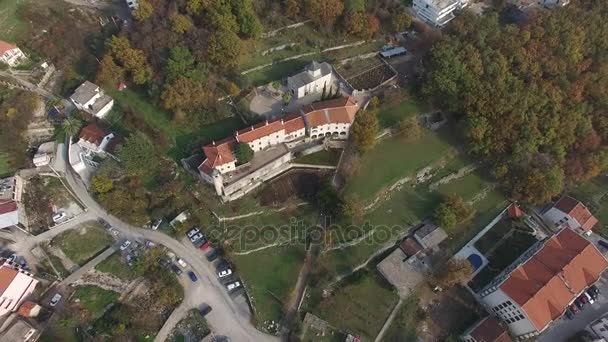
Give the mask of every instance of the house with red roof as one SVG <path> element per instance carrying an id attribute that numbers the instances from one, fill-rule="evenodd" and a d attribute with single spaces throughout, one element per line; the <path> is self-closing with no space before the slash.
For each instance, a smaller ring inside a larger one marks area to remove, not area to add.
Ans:
<path id="1" fill-rule="evenodd" d="M 240 130 L 233 135 L 220 141 L 215 141 L 203 147 L 204 158 L 198 165 L 197 169 L 199 177 L 203 180 L 214 185 L 217 194 L 228 200 L 236 199 L 266 180 L 285 170 L 285 166 L 293 157 L 290 149 L 303 143 L 318 142 L 325 138 L 338 139 L 344 139 L 348 138 L 350 127 L 354 121 L 358 106 L 352 97 L 343 97 L 302 106 L 298 112 L 290 113 L 271 121 L 267 120 Z M 247 144 L 254 152 L 254 160 L 241 166 L 234 153 L 234 149 L 239 144 Z"/>
<path id="2" fill-rule="evenodd" d="M 527 338 L 541 334 L 554 321 L 560 318 L 571 304 L 588 288 L 596 283 L 608 266 L 608 261 L 592 243 L 571 229 L 565 227 L 556 234 L 542 242 L 537 243 L 497 277 L 479 293 L 481 300 L 491 313 L 506 325 L 513 336 L 521 338 Z"/>
<path id="3" fill-rule="evenodd" d="M 472 326 L 462 335 L 462 339 L 466 342 L 513 342 L 505 326 L 497 319 L 491 316 L 487 316 L 477 322 Z"/>
<path id="4" fill-rule="evenodd" d="M 90 123 L 81 130 L 78 141 L 70 146 L 69 153 L 69 162 L 73 169 L 87 182 L 92 175 L 92 171 L 99 166 L 98 162 L 94 160 L 96 156 L 104 157 L 112 152 L 119 139 L 105 127 L 98 123 Z"/>
<path id="5" fill-rule="evenodd" d="M 594 226 L 599 222 L 583 203 L 569 196 L 563 196 L 546 212 L 542 216 L 556 229 L 566 225 L 580 234 L 590 235 Z"/>
<path id="6" fill-rule="evenodd" d="M 25 54 L 15 45 L 4 41 L 0 41 L 0 62 L 6 63 L 8 65 L 12 67 L 17 66 L 22 60 L 26 58 Z"/>
<path id="7" fill-rule="evenodd" d="M 1 317 L 9 313 L 18 311 L 21 304 L 33 293 L 38 281 L 32 274 L 13 263 L 5 262 L 0 267 L 0 317 Z"/>

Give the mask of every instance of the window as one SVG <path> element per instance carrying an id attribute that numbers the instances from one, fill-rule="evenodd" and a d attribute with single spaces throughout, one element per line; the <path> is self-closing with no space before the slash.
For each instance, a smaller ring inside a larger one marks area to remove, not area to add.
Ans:
<path id="1" fill-rule="evenodd" d="M 518 317 L 521 319 L 524 319 L 525 318 L 521 313 Z"/>
<path id="2" fill-rule="evenodd" d="M 511 301 L 507 301 L 506 304 L 508 305 L 512 305 L 512 302 Z"/>

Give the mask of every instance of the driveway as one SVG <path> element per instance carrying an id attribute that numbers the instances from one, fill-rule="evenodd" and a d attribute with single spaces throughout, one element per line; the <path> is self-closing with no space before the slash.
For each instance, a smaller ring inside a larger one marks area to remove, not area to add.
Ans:
<path id="1" fill-rule="evenodd" d="M 126 236 L 138 240 L 149 240 L 163 245 L 187 262 L 197 275 L 199 280 L 192 291 L 197 294 L 185 300 L 193 307 L 199 304 L 206 303 L 212 307 L 213 311 L 206 316 L 208 323 L 216 334 L 228 336 L 234 341 L 279 341 L 277 337 L 271 336 L 258 331 L 254 326 L 250 324 L 251 318 L 250 312 L 245 312 L 242 307 L 236 304 L 219 281 L 215 275 L 214 267 L 207 262 L 202 252 L 198 250 L 188 242 L 182 243 L 161 232 L 137 227 L 124 222 L 108 213 L 91 197 L 82 181 L 75 177 L 71 168 L 66 164 L 66 180 L 76 195 L 92 215 L 103 219 Z M 64 154 L 68 149 L 64 148 Z"/>

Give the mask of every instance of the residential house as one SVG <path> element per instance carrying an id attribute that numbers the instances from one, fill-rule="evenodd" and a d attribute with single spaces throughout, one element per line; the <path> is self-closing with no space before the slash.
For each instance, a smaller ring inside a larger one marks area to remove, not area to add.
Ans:
<path id="1" fill-rule="evenodd" d="M 494 317 L 488 316 L 478 321 L 465 332 L 461 337 L 466 342 L 512 342 L 512 340 L 503 324 Z"/>
<path id="2" fill-rule="evenodd" d="M 554 321 L 560 318 L 577 297 L 590 286 L 597 282 L 608 267 L 608 261 L 592 243 L 570 229 L 564 228 L 552 237 L 536 244 L 528 250 L 484 288 L 479 294 L 482 302 L 491 312 L 507 326 L 513 336 L 520 338 L 529 338 L 540 334 Z"/>
<path id="3" fill-rule="evenodd" d="M 6 262 L 0 266 L 0 317 L 18 310 L 20 305 L 33 293 L 38 281 L 34 278 L 32 274 L 13 263 Z"/>
<path id="4" fill-rule="evenodd" d="M 408 257 L 402 249 L 397 248 L 377 265 L 376 267 L 380 274 L 391 284 L 397 289 L 399 295 L 404 298 L 408 296 L 424 279 L 425 274 L 428 270 L 427 266 L 422 261 L 416 257 Z"/>
<path id="5" fill-rule="evenodd" d="M 455 18 L 454 11 L 466 7 L 468 4 L 468 0 L 413 0 L 412 7 L 413 10 L 419 18 L 436 27 L 442 27 Z"/>
<path id="6" fill-rule="evenodd" d="M 0 62 L 6 63 L 8 66 L 14 67 L 18 65 L 22 60 L 26 58 L 25 54 L 15 45 L 4 41 L 0 41 Z"/>
<path id="7" fill-rule="evenodd" d="M 605 315 L 599 319 L 591 323 L 590 326 L 591 330 L 596 333 L 599 337 L 604 339 L 608 339 L 608 314 L 606 315 Z"/>
<path id="8" fill-rule="evenodd" d="M 279 174 L 288 168 L 287 164 L 293 157 L 290 149 L 305 142 L 318 141 L 324 138 L 345 139 L 349 136 L 350 127 L 354 121 L 358 106 L 352 97 L 337 98 L 304 106 L 297 112 L 291 113 L 272 121 L 265 121 L 238 131 L 232 136 L 207 145 L 202 148 L 205 157 L 197 167 L 198 175 L 202 180 L 214 185 L 216 192 L 226 200 L 236 199 L 254 188 L 262 182 Z M 247 143 L 254 152 L 254 159 L 245 165 L 239 165 L 234 154 L 235 147 L 241 143 Z"/>
<path id="9" fill-rule="evenodd" d="M 112 108 L 114 101 L 112 98 L 104 94 L 103 90 L 98 86 L 88 81 L 86 81 L 79 86 L 71 96 L 70 99 L 77 108 L 99 118 L 103 118 Z"/>
<path id="10" fill-rule="evenodd" d="M 287 78 L 287 83 L 288 87 L 293 93 L 296 99 L 298 99 L 312 93 L 321 93 L 325 86 L 328 92 L 332 78 L 332 69 L 331 65 L 325 62 L 319 63 L 314 61 L 307 65 L 303 71 L 293 76 Z"/>
<path id="11" fill-rule="evenodd" d="M 54 141 L 49 141 L 51 142 L 46 142 L 40 145 L 37 150 L 32 160 L 34 165 L 39 168 L 45 166 L 49 165 L 51 163 L 56 152 L 56 147 Z"/>
<path id="12" fill-rule="evenodd" d="M 0 180 L 0 229 L 6 228 L 19 225 L 24 225 L 26 221 L 24 211 L 21 207 L 21 196 L 23 189 L 23 180 L 18 175 Z"/>
<path id="13" fill-rule="evenodd" d="M 70 163 L 73 169 L 81 175 L 89 168 L 95 168 L 99 166 L 99 162 L 95 160 L 98 157 L 103 157 L 110 153 L 118 141 L 117 137 L 99 124 L 95 123 L 91 123 L 83 128 L 81 131 L 78 142 L 71 145 L 69 153 Z"/>
<path id="14" fill-rule="evenodd" d="M 565 225 L 573 229 L 580 234 L 590 235 L 593 227 L 598 223 L 598 221 L 583 203 L 569 196 L 563 196 L 546 212 L 542 215 L 546 220 L 557 229 Z"/>
<path id="15" fill-rule="evenodd" d="M 25 342 L 36 341 L 40 335 L 39 330 L 23 319 L 14 314 L 9 316 L 7 320 L 5 320 L 0 328 L 0 339 L 4 341 L 17 342 Z"/>
<path id="16" fill-rule="evenodd" d="M 411 237 L 407 237 L 400 243 L 400 247 L 403 252 L 409 257 L 415 256 L 416 255 L 422 251 L 422 247 L 420 245 L 415 239 Z"/>
<path id="17" fill-rule="evenodd" d="M 430 250 L 435 248 L 444 240 L 448 237 L 446 232 L 441 228 L 429 221 L 424 221 L 419 227 L 414 230 L 413 236 L 416 241 L 424 249 Z"/>

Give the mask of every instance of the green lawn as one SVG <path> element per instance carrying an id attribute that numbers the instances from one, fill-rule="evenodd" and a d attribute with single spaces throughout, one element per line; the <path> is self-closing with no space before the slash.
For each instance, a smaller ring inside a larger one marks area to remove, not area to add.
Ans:
<path id="1" fill-rule="evenodd" d="M 376 279 L 377 275 L 363 272 L 359 272 L 349 283 L 338 289 L 330 297 L 322 299 L 313 312 L 320 317 L 339 329 L 361 336 L 363 341 L 373 341 L 398 300 L 397 294 L 391 290 L 388 286 L 381 283 Z"/>
<path id="2" fill-rule="evenodd" d="M 381 107 L 378 113 L 378 119 L 379 123 L 382 128 L 387 128 L 398 124 L 400 120 L 419 114 L 424 113 L 426 106 L 414 100 L 406 100 L 394 106 L 386 107 Z"/>
<path id="3" fill-rule="evenodd" d="M 441 185 L 437 187 L 437 191 L 443 195 L 448 195 L 455 194 L 460 196 L 466 201 L 472 200 L 477 194 L 487 187 L 489 183 L 483 179 L 481 177 L 478 173 L 471 173 L 461 178 L 453 180 L 446 184 Z"/>
<path id="4" fill-rule="evenodd" d="M 0 152 L 0 177 L 8 176 L 9 175 L 13 173 L 14 171 L 9 165 L 8 160 L 8 156 L 5 152 Z"/>
<path id="5" fill-rule="evenodd" d="M 335 166 L 338 162 L 342 151 L 341 149 L 331 149 L 329 150 L 324 150 L 314 153 L 300 157 L 294 160 L 294 163 L 321 165 Z"/>
<path id="6" fill-rule="evenodd" d="M 96 266 L 96 270 L 102 272 L 111 274 L 123 280 L 128 281 L 135 279 L 138 275 L 133 268 L 131 268 L 124 262 L 120 253 L 116 252 L 107 258 Z"/>
<path id="7" fill-rule="evenodd" d="M 52 240 L 53 245 L 57 246 L 74 262 L 80 265 L 84 264 L 113 243 L 113 239 L 102 226 L 95 222 L 87 222 L 77 229 L 66 231 L 56 237 Z"/>
<path id="8" fill-rule="evenodd" d="M 27 24 L 21 21 L 17 17 L 16 12 L 19 6 L 29 1 L 30 0 L 0 0 L 0 39 L 10 42 L 16 42 L 17 38 L 27 29 Z"/>
<path id="9" fill-rule="evenodd" d="M 284 305 L 293 290 L 305 256 L 304 244 L 273 247 L 257 252 L 240 256 L 232 255 L 231 259 L 235 265 L 235 270 L 241 277 L 255 309 L 255 319 L 258 327 L 262 327 L 265 321 L 273 320 L 277 323 L 281 321 Z"/>
<path id="10" fill-rule="evenodd" d="M 419 308 L 419 304 L 420 300 L 417 294 L 411 294 L 405 301 L 400 308 L 393 322 L 388 329 L 384 337 L 384 341 L 399 342 L 417 342 L 418 340 L 417 332 L 418 324 L 424 321 L 425 316 Z"/>
<path id="11" fill-rule="evenodd" d="M 114 291 L 106 290 L 96 286 L 78 286 L 72 299 L 73 302 L 76 302 L 83 307 L 94 317 L 100 316 L 104 311 L 107 306 L 118 301 L 120 294 Z"/>
<path id="12" fill-rule="evenodd" d="M 596 217 L 599 221 L 593 230 L 608 239 L 608 195 L 608 179 L 602 175 L 592 180 L 580 183 L 576 188 L 570 191 L 571 195 L 584 203 Z"/>
<path id="13" fill-rule="evenodd" d="M 400 137 L 393 137 L 387 138 L 378 143 L 372 150 L 365 153 L 361 159 L 358 172 L 347 185 L 345 190 L 346 194 L 354 195 L 364 201 L 370 200 L 379 192 L 405 176 L 415 176 L 415 172 L 438 160 L 454 151 L 454 147 L 439 133 L 425 130 L 423 136 L 415 142 L 404 142 Z"/>
<path id="14" fill-rule="evenodd" d="M 254 71 L 244 75 L 248 79 L 255 85 L 262 85 L 273 81 L 282 79 L 284 77 L 290 76 L 297 73 L 313 60 L 320 60 L 320 54 L 314 54 L 291 60 L 278 63 L 260 70 Z"/>

